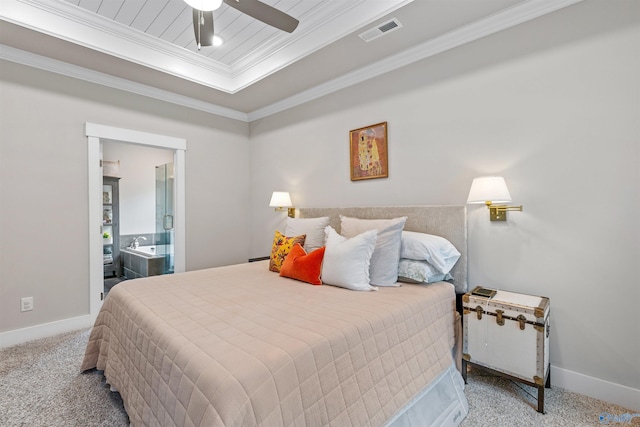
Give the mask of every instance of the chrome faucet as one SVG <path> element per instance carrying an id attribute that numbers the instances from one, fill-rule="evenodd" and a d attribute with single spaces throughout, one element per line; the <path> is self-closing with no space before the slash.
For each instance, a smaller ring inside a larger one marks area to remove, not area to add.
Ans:
<path id="1" fill-rule="evenodd" d="M 134 238 L 130 245 L 130 248 L 135 249 L 137 249 L 139 246 L 139 239 L 146 240 L 144 241 L 148 240 L 146 238 L 142 236 L 137 236 L 139 237 Z"/>

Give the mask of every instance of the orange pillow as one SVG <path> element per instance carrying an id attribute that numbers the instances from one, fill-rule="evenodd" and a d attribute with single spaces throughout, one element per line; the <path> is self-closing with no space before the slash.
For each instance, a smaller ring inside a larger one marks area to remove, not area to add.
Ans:
<path id="1" fill-rule="evenodd" d="M 322 285 L 320 276 L 323 257 L 324 257 L 325 247 L 322 247 L 307 254 L 300 244 L 296 242 L 282 264 L 280 271 L 280 276 L 292 278 L 315 285 Z"/>

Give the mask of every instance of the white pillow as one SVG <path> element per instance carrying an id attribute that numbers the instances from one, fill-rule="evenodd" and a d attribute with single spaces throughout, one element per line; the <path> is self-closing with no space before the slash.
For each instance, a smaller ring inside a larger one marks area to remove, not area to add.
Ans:
<path id="1" fill-rule="evenodd" d="M 452 279 L 452 275 L 441 273 L 438 271 L 430 264 L 426 261 L 420 260 L 422 261 L 407 259 L 400 259 L 398 273 L 398 281 L 409 283 L 430 283 Z"/>
<path id="2" fill-rule="evenodd" d="M 349 239 L 338 234 L 331 226 L 326 226 L 326 237 L 325 252 L 322 266 L 321 277 L 323 284 L 328 284 L 354 290 L 370 291 L 378 289 L 369 285 L 369 268 L 377 237 L 377 231 L 371 230 Z"/>
<path id="3" fill-rule="evenodd" d="M 442 237 L 428 234 L 408 231 L 403 231 L 401 239 L 402 242 L 400 256 L 402 258 L 427 261 L 441 273 L 445 274 L 450 272 L 450 271 L 460 257 L 458 250 L 446 239 Z"/>
<path id="4" fill-rule="evenodd" d="M 398 272 L 398 266 L 400 257 L 401 239 L 401 235 L 407 216 L 393 219 L 362 219 L 340 216 L 341 224 L 341 234 L 346 237 L 352 237 L 369 230 L 378 230 L 378 235 L 376 245 L 371 261 L 370 270 L 370 279 L 372 285 L 381 286 L 397 286 Z"/>
<path id="5" fill-rule="evenodd" d="M 309 218 L 293 218 L 287 217 L 287 226 L 284 234 L 287 236 L 298 236 L 304 234 L 306 235 L 304 246 L 305 251 L 309 253 L 325 245 L 325 229 L 329 224 L 329 217 Z"/>

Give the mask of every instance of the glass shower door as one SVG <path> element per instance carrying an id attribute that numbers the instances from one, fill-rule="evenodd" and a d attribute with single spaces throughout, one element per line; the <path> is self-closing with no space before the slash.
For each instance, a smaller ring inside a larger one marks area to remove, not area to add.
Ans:
<path id="1" fill-rule="evenodd" d="M 164 265 L 163 274 L 172 274 L 174 271 L 174 255 L 173 257 L 174 238 L 174 166 L 172 162 L 160 166 L 156 166 L 156 236 L 155 240 L 156 248 L 156 254 L 163 254 L 165 260 Z"/>

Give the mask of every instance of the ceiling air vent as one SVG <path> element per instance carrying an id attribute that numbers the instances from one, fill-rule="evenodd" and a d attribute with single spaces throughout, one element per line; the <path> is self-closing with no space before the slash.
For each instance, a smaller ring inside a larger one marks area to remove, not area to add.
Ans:
<path id="1" fill-rule="evenodd" d="M 383 23 L 358 35 L 358 36 L 366 42 L 373 40 L 394 30 L 401 28 L 402 24 L 396 19 L 398 18 L 394 18 L 389 21 Z"/>

